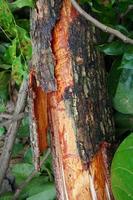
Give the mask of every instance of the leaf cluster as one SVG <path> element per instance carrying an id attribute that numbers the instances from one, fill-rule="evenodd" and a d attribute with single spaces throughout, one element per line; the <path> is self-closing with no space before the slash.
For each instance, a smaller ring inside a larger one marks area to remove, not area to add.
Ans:
<path id="1" fill-rule="evenodd" d="M 18 0 L 11 3 L 5 0 L 0 0 L 0 72 L 1 82 L 0 86 L 1 86 L 0 90 L 1 92 L 0 94 L 3 95 L 3 98 L 7 98 L 7 86 L 10 80 L 11 79 L 15 80 L 16 84 L 20 84 L 23 78 L 27 75 L 28 69 L 28 63 L 31 57 L 32 51 L 31 44 L 31 40 L 29 34 L 29 19 L 23 18 L 25 19 L 20 19 L 18 15 L 15 14 L 16 10 L 19 8 L 27 6 L 32 6 L 32 2 L 30 1 L 22 1 Z M 28 26 L 27 30 L 25 27 L 26 23 Z"/>

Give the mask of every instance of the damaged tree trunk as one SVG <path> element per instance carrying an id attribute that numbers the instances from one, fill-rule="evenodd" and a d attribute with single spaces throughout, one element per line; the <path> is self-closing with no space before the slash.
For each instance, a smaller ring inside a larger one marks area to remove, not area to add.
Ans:
<path id="1" fill-rule="evenodd" d="M 94 27 L 83 18 L 78 13 L 72 6 L 70 0 L 38 0 L 35 8 L 32 14 L 32 30 L 33 52 L 32 66 L 30 80 L 30 85 L 32 124 L 31 128 L 33 148 L 35 152 L 35 157 L 36 167 L 39 167 L 38 159 L 40 154 L 47 147 L 46 135 L 48 123 L 51 131 L 51 143 L 56 186 L 57 190 L 57 199 L 62 200 L 111 200 L 113 198 L 110 186 L 109 173 L 109 160 L 108 151 L 113 138 L 114 127 L 106 89 L 105 73 L 103 59 L 94 47 L 97 42 L 97 33 Z"/>

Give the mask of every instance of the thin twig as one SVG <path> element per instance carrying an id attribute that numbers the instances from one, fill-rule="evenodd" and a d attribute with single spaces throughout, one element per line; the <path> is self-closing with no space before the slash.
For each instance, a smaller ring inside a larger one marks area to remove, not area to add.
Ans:
<path id="1" fill-rule="evenodd" d="M 0 123 L 0 127 L 8 125 L 10 123 L 14 122 L 14 121 L 22 119 L 25 115 L 24 111 L 23 113 L 21 113 L 15 116 L 13 114 L 12 118 L 11 118 L 8 120 L 4 120 L 4 121 Z"/>
<path id="2" fill-rule="evenodd" d="M 110 27 L 103 24 L 96 19 L 94 18 L 83 10 L 75 0 L 71 0 L 72 5 L 73 5 L 78 12 L 90 22 L 97 27 L 103 31 L 107 33 L 109 33 L 113 35 L 114 35 L 120 39 L 124 42 L 126 43 L 133 44 L 133 39 L 131 39 L 126 36 L 117 30 L 114 29 Z"/>
<path id="3" fill-rule="evenodd" d="M 39 172 L 36 170 L 34 170 L 29 176 L 17 189 L 14 195 L 13 200 L 19 199 L 18 198 L 19 196 L 22 191 L 32 179 L 34 176 L 35 178 L 35 175 Z M 41 161 L 40 166 L 41 167 L 48 157 L 51 151 L 50 148 L 49 148 L 46 153 L 44 157 Z"/>
<path id="4" fill-rule="evenodd" d="M 7 132 L 3 149 L 0 159 L 0 188 L 2 184 L 2 183 L 8 168 L 11 155 L 11 154 L 15 140 L 17 131 L 21 120 L 19 120 L 11 123 Z M 28 81 L 24 79 L 22 83 L 20 88 L 16 105 L 14 113 L 14 116 L 19 114 L 23 112 L 25 107 L 25 104 L 27 96 L 28 85 Z"/>

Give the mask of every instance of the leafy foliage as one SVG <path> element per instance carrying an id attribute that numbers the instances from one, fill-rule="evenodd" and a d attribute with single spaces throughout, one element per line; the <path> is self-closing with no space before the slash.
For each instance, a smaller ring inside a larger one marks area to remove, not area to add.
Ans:
<path id="1" fill-rule="evenodd" d="M 17 24 L 18 21 L 16 21 L 12 12 L 11 11 L 10 7 L 12 6 L 14 10 L 18 8 L 21 8 L 25 6 L 32 6 L 32 1 L 22 1 L 18 0 L 12 3 L 8 4 L 5 0 L 1 0 L 0 3 L 0 24 L 2 37 L 1 39 L 0 50 L 2 53 L 0 57 L 0 69 L 4 71 L 3 73 L 7 72 L 7 69 L 10 74 L 11 74 L 11 78 L 15 80 L 17 84 L 21 83 L 23 77 L 25 77 L 28 71 L 28 65 L 27 67 L 28 62 L 31 57 L 32 50 L 31 45 L 31 41 L 29 35 L 29 34 L 26 29 L 22 26 L 22 27 Z M 23 25 L 22 22 L 21 25 Z"/>

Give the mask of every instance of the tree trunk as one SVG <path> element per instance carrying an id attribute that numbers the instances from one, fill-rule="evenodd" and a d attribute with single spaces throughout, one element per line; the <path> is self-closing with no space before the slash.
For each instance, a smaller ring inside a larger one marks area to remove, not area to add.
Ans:
<path id="1" fill-rule="evenodd" d="M 57 193 L 57 199 L 62 200 L 84 200 L 88 199 L 93 200 L 109 200 L 113 198 L 110 186 L 109 175 L 109 158 L 108 153 L 109 145 L 113 139 L 114 128 L 109 101 L 107 94 L 106 86 L 104 65 L 102 56 L 98 53 L 95 47 L 97 40 L 97 33 L 94 27 L 83 18 L 77 12 L 72 6 L 70 0 L 38 0 L 36 3 L 36 8 L 33 13 L 32 18 L 32 29 L 33 51 L 32 68 L 35 70 L 34 81 L 32 77 L 32 82 L 36 82 L 36 87 L 39 88 L 45 97 L 37 95 L 32 103 L 34 108 L 43 101 L 47 101 L 49 121 L 49 125 L 51 129 L 51 142 L 53 158 L 53 163 Z M 41 112 L 39 119 L 35 108 L 34 115 L 37 127 L 36 131 L 39 136 L 39 120 L 45 121 L 46 117 Z M 46 131 L 45 127 L 41 133 L 43 135 Z M 36 92 L 31 84 L 32 91 Z M 35 106 L 35 99 L 38 99 Z M 46 116 L 47 109 L 44 111 Z"/>

